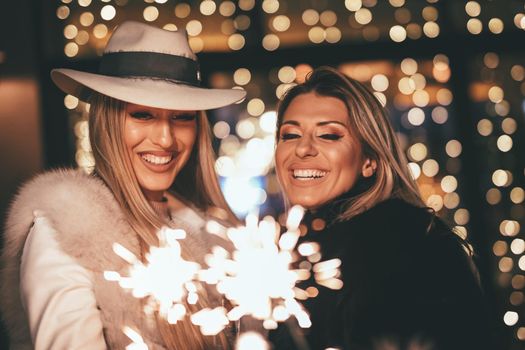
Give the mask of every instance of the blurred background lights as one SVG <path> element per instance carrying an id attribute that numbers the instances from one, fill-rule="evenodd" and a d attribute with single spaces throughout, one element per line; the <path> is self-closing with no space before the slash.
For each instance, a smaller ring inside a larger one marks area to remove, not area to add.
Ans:
<path id="1" fill-rule="evenodd" d="M 320 15 L 320 21 L 323 26 L 328 27 L 334 26 L 337 22 L 337 16 L 335 12 L 330 10 L 324 10 Z"/>
<path id="2" fill-rule="evenodd" d="M 507 311 L 504 316 L 504 321 L 507 326 L 512 326 L 516 324 L 518 322 L 519 318 L 518 314 L 516 312 L 512 311 Z"/>
<path id="3" fill-rule="evenodd" d="M 325 31 L 322 27 L 316 26 L 314 27 L 312 27 L 308 32 L 308 36 L 311 42 L 312 41 L 314 43 L 320 43 L 324 41 L 326 35 Z"/>
<path id="4" fill-rule="evenodd" d="M 373 17 L 372 13 L 369 9 L 365 8 L 361 8 L 355 12 L 355 18 L 356 22 L 362 25 L 366 25 L 370 23 L 371 22 Z"/>
<path id="5" fill-rule="evenodd" d="M 279 47 L 280 41 L 278 36 L 274 34 L 268 34 L 266 35 L 265 35 L 262 41 L 262 46 L 268 51 L 273 51 L 277 49 Z"/>
<path id="6" fill-rule="evenodd" d="M 245 68 L 240 68 L 235 71 L 234 76 L 234 82 L 238 85 L 245 85 L 249 83 L 251 79 L 251 74 L 249 70 Z"/>
<path id="7" fill-rule="evenodd" d="M 503 135 L 497 138 L 497 146 L 499 150 L 503 152 L 507 152 L 511 150 L 513 145 L 513 142 L 511 137 L 507 135 Z"/>
<path id="8" fill-rule="evenodd" d="M 200 3 L 200 11 L 203 15 L 208 16 L 212 15 L 216 10 L 216 5 L 214 1 L 210 0 L 205 0 Z"/>
<path id="9" fill-rule="evenodd" d="M 362 6 L 363 5 L 361 0 L 345 0 L 345 7 L 350 11 L 355 11 L 359 10 Z"/>
<path id="10" fill-rule="evenodd" d="M 451 140 L 447 142 L 446 147 L 446 153 L 452 158 L 458 157 L 461 154 L 462 150 L 462 146 L 460 142 L 456 140 Z"/>
<path id="11" fill-rule="evenodd" d="M 396 26 L 391 27 L 389 32 L 390 36 L 391 39 L 395 42 L 401 42 L 405 40 L 407 35 L 405 28 L 399 25 L 394 25 Z"/>
<path id="12" fill-rule="evenodd" d="M 388 78 L 385 75 L 381 74 L 377 74 L 372 77 L 371 84 L 373 89 L 377 91 L 383 92 L 384 91 L 388 88 L 389 84 Z"/>
<path id="13" fill-rule="evenodd" d="M 481 7 L 479 3 L 476 1 L 468 1 L 465 5 L 465 10 L 468 15 L 472 17 L 476 17 L 480 15 L 481 11 Z"/>
<path id="14" fill-rule="evenodd" d="M 458 185 L 457 180 L 454 176 L 448 175 L 447 174 L 441 181 L 441 187 L 444 192 L 448 193 L 452 192 L 456 190 Z"/>
<path id="15" fill-rule="evenodd" d="M 255 5 L 255 0 L 239 0 L 238 4 L 239 8 L 243 10 L 244 11 L 248 11 L 252 10 Z"/>
<path id="16" fill-rule="evenodd" d="M 215 136 L 219 139 L 223 139 L 227 137 L 230 133 L 230 126 L 224 121 L 218 121 L 213 127 L 213 132 Z"/>
<path id="17" fill-rule="evenodd" d="M 219 12 L 222 16 L 227 17 L 231 16 L 235 13 L 236 7 L 235 3 L 227 0 L 222 2 L 219 7 Z"/>
<path id="18" fill-rule="evenodd" d="M 289 17 L 283 15 L 279 15 L 275 17 L 274 17 L 271 23 L 274 29 L 279 32 L 283 32 L 289 29 L 290 27 L 290 22 L 291 24 Z"/>
<path id="19" fill-rule="evenodd" d="M 424 111 L 420 108 L 415 107 L 415 108 L 410 109 L 408 113 L 408 120 L 412 125 L 417 126 L 422 125 L 425 119 L 425 115 Z"/>
<path id="20" fill-rule="evenodd" d="M 312 26 L 318 23 L 320 18 L 319 14 L 316 10 L 312 9 L 308 9 L 303 12 L 301 17 L 303 22 L 307 25 Z"/>
<path id="21" fill-rule="evenodd" d="M 473 18 L 467 21 L 467 30 L 472 34 L 476 35 L 481 33 L 483 26 L 482 22 L 478 19 L 477 18 Z"/>
<path id="22" fill-rule="evenodd" d="M 410 58 L 406 58 L 402 60 L 401 65 L 401 69 L 404 74 L 408 75 L 412 75 L 416 73 L 418 68 L 418 64 L 417 63 L 414 59 Z"/>
<path id="23" fill-rule="evenodd" d="M 189 36 L 196 36 L 200 34 L 201 33 L 203 28 L 201 22 L 197 20 L 190 20 L 186 25 L 186 30 Z"/>
<path id="24" fill-rule="evenodd" d="M 146 21 L 151 22 L 155 21 L 159 16 L 159 10 L 154 6 L 149 6 L 145 8 L 143 12 L 143 17 Z"/>
<path id="25" fill-rule="evenodd" d="M 250 115 L 255 116 L 259 116 L 263 113 L 265 109 L 265 105 L 263 101 L 262 100 L 258 98 L 254 98 L 249 101 L 247 106 L 247 110 Z"/>
<path id="26" fill-rule="evenodd" d="M 175 13 L 176 17 L 183 19 L 189 16 L 191 12 L 191 8 L 189 4 L 185 3 L 180 3 L 175 6 Z"/>
<path id="27" fill-rule="evenodd" d="M 263 113 L 259 119 L 259 124 L 261 129 L 266 132 L 273 135 L 275 133 L 276 129 L 277 115 L 275 111 L 269 111 L 264 113 Z"/>
<path id="28" fill-rule="evenodd" d="M 272 14 L 278 11 L 280 5 L 278 0 L 264 0 L 262 3 L 262 7 L 263 11 L 269 14 Z"/>
<path id="29" fill-rule="evenodd" d="M 116 13 L 116 8 L 111 5 L 105 5 L 101 10 L 100 12 L 101 18 L 107 21 L 111 20 L 115 17 Z M 147 21 L 148 20 L 146 17 L 146 12 L 144 12 L 144 17 Z M 158 17 L 158 12 L 157 15 Z"/>
<path id="30" fill-rule="evenodd" d="M 245 39 L 243 35 L 239 34 L 232 34 L 228 39 L 228 46 L 233 50 L 239 50 L 243 48 L 245 44 Z"/>

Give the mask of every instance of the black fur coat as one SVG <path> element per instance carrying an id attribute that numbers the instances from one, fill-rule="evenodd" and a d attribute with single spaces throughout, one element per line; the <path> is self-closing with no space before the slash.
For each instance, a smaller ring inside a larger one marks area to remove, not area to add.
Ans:
<path id="1" fill-rule="evenodd" d="M 271 333 L 270 337 L 276 349 L 322 349 L 331 348 L 356 350 L 365 349 L 411 349 L 443 350 L 492 349 L 488 337 L 488 326 L 485 303 L 472 260 L 465 250 L 464 242 L 428 209 L 416 207 L 398 199 L 389 199 L 347 221 L 338 222 L 334 220 L 343 208 L 335 202 L 320 209 L 314 214 L 308 213 L 304 221 L 310 227 L 300 242 L 311 241 L 320 243 L 323 260 L 338 258 L 342 260 L 340 277 L 344 283 L 343 289 L 335 291 L 318 285 L 319 295 L 303 303 L 310 315 L 312 325 L 309 329 L 301 330 L 290 320 Z M 316 218 L 320 218 L 327 224 L 317 232 L 311 224 Z"/>

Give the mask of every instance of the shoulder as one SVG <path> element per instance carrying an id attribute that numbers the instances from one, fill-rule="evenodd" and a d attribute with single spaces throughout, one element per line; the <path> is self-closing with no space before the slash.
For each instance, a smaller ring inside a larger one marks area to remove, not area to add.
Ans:
<path id="1" fill-rule="evenodd" d="M 36 216 L 42 216 L 46 218 L 46 222 L 57 232 L 57 239 L 64 250 L 73 257 L 86 256 L 85 262 L 89 264 L 89 258 L 93 258 L 93 265 L 99 260 L 94 256 L 99 256 L 98 251 L 101 245 L 106 245 L 111 249 L 112 243 L 117 240 L 124 245 L 128 239 L 125 234 L 129 235 L 130 228 L 125 219 L 121 210 L 112 193 L 102 180 L 79 170 L 67 169 L 59 169 L 40 174 L 22 186 L 13 201 L 7 216 L 5 235 L 5 248 L 4 255 L 15 255 L 19 253 Z"/>

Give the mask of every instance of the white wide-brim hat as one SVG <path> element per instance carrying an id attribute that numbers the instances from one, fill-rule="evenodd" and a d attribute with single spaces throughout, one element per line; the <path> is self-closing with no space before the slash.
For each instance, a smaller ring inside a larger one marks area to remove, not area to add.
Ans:
<path id="1" fill-rule="evenodd" d="M 51 78 L 58 87 L 65 92 L 87 102 L 93 93 L 98 93 L 127 102 L 152 107 L 175 110 L 205 110 L 223 107 L 242 100 L 246 94 L 242 89 L 208 89 L 200 86 L 200 74 L 197 58 L 190 48 L 185 31 L 169 31 L 138 22 L 127 21 L 117 27 L 108 42 L 101 60 L 98 74 L 68 69 L 55 69 L 51 71 Z"/>

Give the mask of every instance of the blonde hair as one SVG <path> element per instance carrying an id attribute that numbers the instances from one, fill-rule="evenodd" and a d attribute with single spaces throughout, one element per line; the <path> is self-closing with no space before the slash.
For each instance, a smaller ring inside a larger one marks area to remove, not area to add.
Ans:
<path id="1" fill-rule="evenodd" d="M 126 103 L 100 94 L 94 94 L 91 99 L 89 118 L 90 141 L 95 161 L 95 174 L 101 178 L 113 193 L 131 227 L 138 236 L 143 257 L 150 245 L 158 245 L 157 231 L 163 226 L 170 224 L 156 213 L 143 193 L 136 176 L 124 140 L 124 128 Z M 200 111 L 197 118 L 197 139 L 190 158 L 178 175 L 170 190 L 199 209 L 205 211 L 213 207 L 219 209 L 225 214 L 227 220 L 234 225 L 238 221 L 223 197 L 214 168 L 214 153 L 212 148 L 209 126 L 205 113 Z M 161 336 L 169 349 L 199 349 L 216 346 L 229 347 L 225 334 L 214 337 L 204 337 L 196 326 L 186 320 L 180 321 L 172 326 L 158 316 L 157 322 Z M 202 308 L 207 306 L 206 296 L 202 296 L 199 300 L 200 305 L 185 305 L 188 310 L 197 307 Z M 190 252 L 182 246 L 182 255 L 187 259 L 192 259 Z"/>
<path id="2" fill-rule="evenodd" d="M 288 90 L 279 104 L 278 111 L 277 130 L 281 127 L 286 110 L 294 98 L 300 95 L 312 92 L 320 96 L 327 96 L 337 98 L 346 104 L 350 125 L 350 132 L 358 138 L 362 147 L 363 157 L 375 161 L 377 166 L 370 184 L 366 190 L 348 199 L 344 206 L 344 212 L 339 216 L 338 220 L 346 220 L 374 206 L 378 203 L 392 197 L 401 199 L 420 207 L 424 206 L 417 185 L 410 174 L 407 161 L 386 114 L 385 110 L 373 94 L 362 84 L 330 67 L 320 67 L 311 72 L 304 83 L 295 86 Z M 365 181 L 362 177 L 355 186 Z"/>

